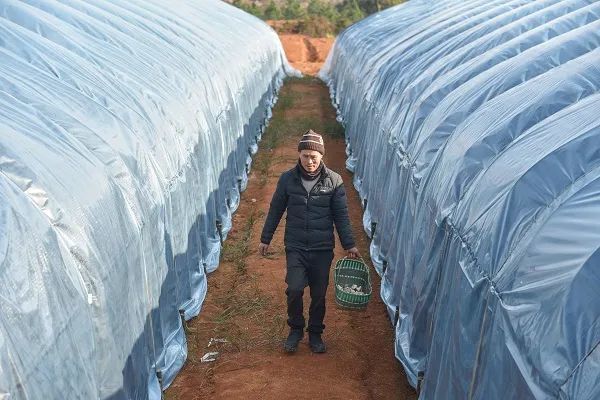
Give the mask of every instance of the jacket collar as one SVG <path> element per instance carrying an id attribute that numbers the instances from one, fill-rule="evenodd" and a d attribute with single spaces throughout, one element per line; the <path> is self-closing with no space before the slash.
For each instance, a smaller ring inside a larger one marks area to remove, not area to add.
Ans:
<path id="1" fill-rule="evenodd" d="M 320 175 L 317 179 L 317 182 L 322 180 L 328 176 L 329 176 L 329 170 L 324 163 L 323 161 L 323 167 Z M 300 169 L 300 167 L 297 163 L 294 168 L 294 172 L 298 179 L 301 180 L 302 176 Z"/>

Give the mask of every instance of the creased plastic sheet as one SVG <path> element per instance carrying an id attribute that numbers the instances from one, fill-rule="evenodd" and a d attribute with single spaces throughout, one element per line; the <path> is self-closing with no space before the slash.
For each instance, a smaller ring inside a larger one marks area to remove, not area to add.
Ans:
<path id="1" fill-rule="evenodd" d="M 226 238 L 254 153 L 284 75 L 291 72 L 276 34 L 263 22 L 220 1 L 152 1 L 0 0 L 0 399 L 157 399 L 174 378 L 188 355 L 182 321 L 198 314 L 207 290 L 206 274 L 217 267 L 221 240 Z"/>
<path id="2" fill-rule="evenodd" d="M 395 327 L 396 354 L 413 385 L 421 387 L 420 399 L 487 399 L 524 398 L 600 399 L 600 230 L 596 229 L 600 206 L 600 2 L 575 0 L 505 1 L 412 1 L 374 15 L 348 28 L 338 38 L 320 75 L 328 83 L 339 120 L 346 125 L 348 162 L 364 204 L 364 229 L 372 236 L 371 257 L 382 280 L 381 293 Z"/>

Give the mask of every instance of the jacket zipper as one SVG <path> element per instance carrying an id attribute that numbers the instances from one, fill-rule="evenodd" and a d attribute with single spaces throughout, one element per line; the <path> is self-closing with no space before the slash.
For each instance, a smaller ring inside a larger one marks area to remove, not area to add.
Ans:
<path id="1" fill-rule="evenodd" d="M 305 214 L 305 251 L 308 251 L 308 211 L 309 205 L 312 189 L 314 189 L 314 185 L 313 187 L 310 191 L 306 191 L 306 188 L 304 188 L 304 184 L 300 178 L 301 182 L 300 183 L 302 187 L 307 193 L 306 209 Z"/>
<path id="2" fill-rule="evenodd" d="M 308 220 L 308 211 L 311 194 L 314 190 L 319 184 L 322 180 L 322 178 L 319 178 L 315 184 L 311 189 L 310 191 L 306 191 L 302 182 L 301 177 L 300 179 L 300 183 L 302 187 L 307 193 L 306 209 L 305 228 L 305 251 L 308 251 Z"/>

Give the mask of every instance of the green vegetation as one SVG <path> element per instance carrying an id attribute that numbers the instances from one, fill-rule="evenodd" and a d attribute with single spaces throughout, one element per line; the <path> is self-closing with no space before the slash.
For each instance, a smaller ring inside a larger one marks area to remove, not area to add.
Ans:
<path id="1" fill-rule="evenodd" d="M 284 18 L 289 20 L 292 19 L 301 19 L 306 17 L 306 10 L 301 4 L 299 0 L 289 0 L 282 10 Z"/>
<path id="2" fill-rule="evenodd" d="M 357 21 L 371 14 L 403 2 L 405 0 L 344 0 L 336 5 L 324 0 L 311 0 L 307 1 L 289 0 L 278 3 L 273 0 L 260 3 L 255 0 L 233 0 L 232 4 L 264 20 L 286 20 L 290 23 L 277 25 L 276 29 L 283 33 L 299 33 L 319 37 L 330 35 L 336 35 L 343 29 Z"/>
<path id="3" fill-rule="evenodd" d="M 271 0 L 266 6 L 262 15 L 263 18 L 269 20 L 278 20 L 283 19 L 283 14 L 281 10 L 275 3 L 273 0 Z"/>
<path id="4" fill-rule="evenodd" d="M 262 212 L 258 212 L 254 211 L 247 217 L 246 224 L 242 230 L 238 234 L 235 240 L 226 241 L 223 246 L 222 257 L 224 261 L 232 263 L 235 267 L 237 272 L 245 274 L 247 269 L 246 262 L 246 258 L 250 253 L 250 238 L 255 221 L 257 217 L 262 217 Z"/>

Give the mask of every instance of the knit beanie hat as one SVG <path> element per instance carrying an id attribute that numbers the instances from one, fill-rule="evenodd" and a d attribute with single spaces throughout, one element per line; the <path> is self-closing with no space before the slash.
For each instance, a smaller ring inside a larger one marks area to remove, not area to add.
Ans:
<path id="1" fill-rule="evenodd" d="M 305 150 L 312 150 L 317 151 L 323 155 L 325 154 L 324 142 L 322 136 L 310 129 L 302 136 L 302 138 L 298 145 L 298 151 Z"/>

